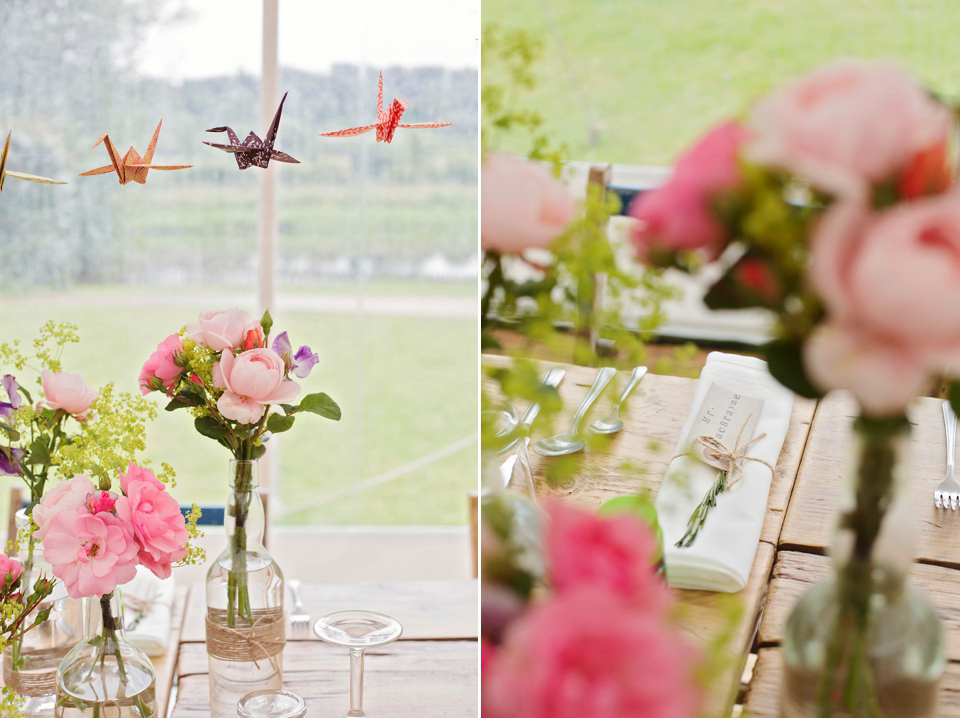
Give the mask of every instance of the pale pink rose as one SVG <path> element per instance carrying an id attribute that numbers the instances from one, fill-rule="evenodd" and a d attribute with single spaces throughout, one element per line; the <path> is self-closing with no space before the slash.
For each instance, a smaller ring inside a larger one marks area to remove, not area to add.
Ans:
<path id="1" fill-rule="evenodd" d="M 483 688 L 484 715 L 488 718 L 639 718 L 694 718 L 702 702 L 701 691 L 693 679 L 692 670 L 701 655 L 657 613 L 641 611 L 600 587 L 586 586 L 558 595 L 533 609 L 512 624 L 492 663 L 488 663 Z"/>
<path id="2" fill-rule="evenodd" d="M 500 252 L 517 253 L 532 247 L 546 247 L 561 234 L 574 217 L 577 207 L 563 184 L 557 180 L 540 164 L 511 155 L 490 153 L 481 167 L 481 244 L 483 248 Z"/>
<path id="3" fill-rule="evenodd" d="M 138 547 L 130 527 L 108 512 L 93 516 L 81 509 L 59 512 L 52 518 L 44 542 L 44 560 L 48 562 L 54 575 L 62 580 L 69 595 L 74 598 L 105 595 L 120 585 L 130 581 L 136 573 Z M 124 497 L 119 497 L 118 508 L 126 501 Z"/>
<path id="4" fill-rule="evenodd" d="M 632 238 L 641 261 L 650 261 L 656 251 L 700 250 L 707 261 L 717 257 L 729 241 L 728 232 L 713 212 L 712 205 L 716 197 L 737 187 L 742 179 L 737 157 L 746 136 L 743 128 L 735 122 L 726 122 L 711 130 L 678 160 L 670 180 L 660 188 L 640 194 L 628 207 L 628 213 L 641 222 Z"/>
<path id="5" fill-rule="evenodd" d="M 760 164 L 781 167 L 806 178 L 813 186 L 836 195 L 869 195 L 869 185 L 898 178 L 910 169 L 916 156 L 946 144 L 950 128 L 951 112 L 935 100 L 905 71 L 890 62 L 865 63 L 845 60 L 825 66 L 775 92 L 757 104 L 750 119 L 751 138 L 745 150 L 746 157 Z"/>
<path id="6" fill-rule="evenodd" d="M 170 391 L 174 389 L 185 369 L 176 363 L 177 357 L 183 353 L 182 341 L 178 334 L 172 334 L 160 343 L 142 367 L 139 377 L 139 384 L 143 395 L 155 390 L 149 386 L 149 382 L 154 379 L 159 379 L 162 383 L 163 387 Z"/>
<path id="7" fill-rule="evenodd" d="M 223 417 L 245 424 L 255 423 L 262 417 L 266 405 L 284 403 L 293 399 L 301 389 L 296 382 L 284 378 L 285 372 L 284 360 L 275 352 L 266 348 L 258 348 L 243 352 L 235 357 L 230 351 L 224 352 L 219 363 L 219 369 L 215 369 L 227 390 L 219 399 L 217 405 Z"/>
<path id="8" fill-rule="evenodd" d="M 0 554 L 0 584 L 9 580 L 10 584 L 16 582 L 22 574 L 24 569 L 19 561 L 4 554 Z"/>
<path id="9" fill-rule="evenodd" d="M 600 517 L 591 512 L 556 502 L 547 507 L 551 519 L 547 528 L 545 543 L 552 587 L 558 594 L 583 586 L 596 586 L 619 596 L 636 606 L 658 612 L 664 611 L 669 603 L 669 590 L 663 580 L 656 574 L 655 559 L 657 548 L 654 533 L 635 516 L 627 514 Z"/>
<path id="10" fill-rule="evenodd" d="M 45 369 L 41 373 L 41 381 L 46 405 L 54 409 L 60 409 L 74 416 L 84 416 L 97 396 L 97 392 L 89 388 L 78 374 L 62 372 L 55 373 Z"/>
<path id="11" fill-rule="evenodd" d="M 48 523 L 58 512 L 79 510 L 84 508 L 88 496 L 94 493 L 96 489 L 90 479 L 83 475 L 76 475 L 70 479 L 61 481 L 43 495 L 39 504 L 34 507 L 32 513 L 33 520 L 38 526 L 38 530 L 34 534 L 34 538 L 41 541 L 45 538 L 48 528 Z"/>
<path id="12" fill-rule="evenodd" d="M 188 535 L 178 502 L 166 491 L 165 487 L 150 471 L 131 464 L 127 474 L 120 478 L 126 500 L 117 504 L 117 516 L 125 524 L 131 527 L 139 548 L 138 555 L 140 563 L 149 569 L 160 578 L 168 578 L 171 573 L 171 564 L 180 561 L 186 556 Z"/>
<path id="13" fill-rule="evenodd" d="M 256 323 L 246 311 L 236 308 L 227 310 L 206 312 L 201 314 L 198 321 L 187 325 L 186 328 L 188 337 L 214 351 L 221 351 L 227 349 L 234 349 L 240 347 L 248 330 L 252 329 Z"/>

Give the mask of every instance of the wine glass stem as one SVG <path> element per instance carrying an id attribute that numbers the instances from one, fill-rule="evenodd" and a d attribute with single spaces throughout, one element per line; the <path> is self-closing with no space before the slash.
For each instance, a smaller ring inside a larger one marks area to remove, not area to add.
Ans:
<path id="1" fill-rule="evenodd" d="M 364 660 L 364 648 L 352 648 L 351 653 L 350 676 L 350 710 L 347 715 L 348 718 L 364 718 L 365 714 L 362 708 L 363 684 Z"/>

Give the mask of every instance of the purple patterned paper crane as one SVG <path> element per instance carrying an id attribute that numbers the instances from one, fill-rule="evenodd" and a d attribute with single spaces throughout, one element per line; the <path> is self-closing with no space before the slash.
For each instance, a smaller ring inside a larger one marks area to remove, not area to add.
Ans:
<path id="1" fill-rule="evenodd" d="M 453 125 L 453 122 L 439 122 L 412 124 L 399 124 L 400 117 L 409 105 L 405 99 L 394 99 L 388 113 L 383 110 L 383 80 L 380 72 L 377 105 L 377 114 L 378 120 L 375 124 L 327 133 L 320 133 L 320 136 L 333 137 L 343 137 L 361 135 L 376 128 L 376 141 L 390 143 L 397 128 L 420 129 L 436 128 Z"/>
<path id="2" fill-rule="evenodd" d="M 98 146 L 101 142 L 105 144 L 112 164 L 79 174 L 81 176 L 88 176 L 108 173 L 112 171 L 116 172 L 121 185 L 134 181 L 140 184 L 145 184 L 149 170 L 177 170 L 189 168 L 193 165 L 181 165 L 161 166 L 151 164 L 162 124 L 161 119 L 142 158 L 132 146 L 123 157 L 119 158 L 116 150 L 108 135 L 102 133 L 93 147 Z"/>
<path id="3" fill-rule="evenodd" d="M 227 152 L 233 153 L 240 170 L 244 170 L 251 166 L 266 168 L 271 160 L 288 163 L 300 163 L 288 154 L 273 149 L 284 102 L 288 93 L 285 93 L 264 139 L 259 138 L 252 130 L 241 144 L 234 131 L 230 127 L 224 126 L 213 128 L 207 132 L 226 132 L 230 142 L 229 146 L 204 141 L 205 144 Z"/>

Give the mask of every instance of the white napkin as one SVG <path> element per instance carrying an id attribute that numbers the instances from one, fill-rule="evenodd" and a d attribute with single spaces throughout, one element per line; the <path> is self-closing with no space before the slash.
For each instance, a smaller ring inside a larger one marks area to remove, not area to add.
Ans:
<path id="1" fill-rule="evenodd" d="M 149 656 L 160 656 L 166 652 L 169 642 L 173 606 L 175 598 L 175 586 L 173 577 L 161 579 L 142 566 L 138 566 L 135 578 L 121 588 L 126 638 L 145 652 Z"/>
<path id="2" fill-rule="evenodd" d="M 690 516 L 717 477 L 718 469 L 686 455 L 676 457 L 669 465 L 656 499 L 658 518 L 664 537 L 664 554 L 668 583 L 678 588 L 733 592 L 743 589 L 747 582 L 758 546 L 772 478 L 770 470 L 758 461 L 741 461 L 742 476 L 734 486 L 720 494 L 693 544 L 685 549 L 674 546 L 685 533 Z M 767 435 L 746 449 L 746 454 L 776 465 L 789 424 L 794 396 L 770 375 L 766 362 L 755 358 L 714 352 L 708 355 L 676 453 L 683 454 L 690 448 L 683 443 L 697 417 L 700 406 L 711 384 L 715 383 L 726 389 L 764 400 L 764 404 L 753 436 Z"/>

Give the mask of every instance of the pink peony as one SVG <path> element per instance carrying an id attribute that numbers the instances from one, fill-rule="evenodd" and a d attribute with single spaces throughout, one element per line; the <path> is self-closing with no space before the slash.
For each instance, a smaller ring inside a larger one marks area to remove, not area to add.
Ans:
<path id="1" fill-rule="evenodd" d="M 633 236 L 638 255 L 644 261 L 649 261 L 654 251 L 701 250 L 707 260 L 716 258 L 730 240 L 723 225 L 713 213 L 711 205 L 716 196 L 737 187 L 741 179 L 738 163 L 738 154 L 746 136 L 743 128 L 735 122 L 726 122 L 711 130 L 677 161 L 672 177 L 665 185 L 656 190 L 642 194 L 631 203 L 628 213 L 642 223 Z"/>
<path id="2" fill-rule="evenodd" d="M 487 156 L 481 170 L 481 244 L 483 248 L 502 252 L 519 253 L 530 247 L 546 247 L 559 236 L 574 217 L 576 210 L 574 201 L 562 183 L 557 180 L 541 165 L 515 156 L 494 153 Z"/>
<path id="3" fill-rule="evenodd" d="M 186 544 L 188 536 L 178 502 L 170 495 L 151 471 L 138 467 L 131 463 L 126 474 L 121 477 L 121 485 L 127 501 L 117 503 L 117 517 L 132 529 L 139 548 L 139 562 L 161 578 L 168 578 L 171 573 L 171 564 L 182 560 L 187 553 Z"/>
<path id="4" fill-rule="evenodd" d="M 832 63 L 773 93 L 756 106 L 751 119 L 751 138 L 745 150 L 748 158 L 760 164 L 778 166 L 804 177 L 815 187 L 833 194 L 867 196 L 869 184 L 897 179 L 914 168 L 916 157 L 946 145 L 951 121 L 950 111 L 934 99 L 905 71 L 890 62 L 861 63 L 847 60 Z"/>
<path id="5" fill-rule="evenodd" d="M 582 586 L 553 597 L 513 623 L 492 664 L 488 662 L 483 688 L 484 714 L 490 718 L 581 718 L 602 716 L 606 718 L 693 718 L 703 698 L 690 673 L 700 654 L 676 632 L 669 629 L 659 614 L 638 610 L 600 587 Z"/>
<path id="6" fill-rule="evenodd" d="M 94 493 L 96 489 L 90 479 L 83 475 L 77 475 L 70 479 L 61 481 L 43 495 L 40 502 L 33 508 L 32 517 L 39 529 L 33 535 L 38 540 L 43 542 L 48 530 L 48 525 L 55 515 L 61 512 L 66 512 L 84 509 L 88 496 Z"/>
<path id="7" fill-rule="evenodd" d="M 55 373 L 45 369 L 41 373 L 41 382 L 46 404 L 53 409 L 60 409 L 74 416 L 84 416 L 97 396 L 97 392 L 89 388 L 78 374 L 73 374 L 62 372 Z"/>
<path id="8" fill-rule="evenodd" d="M 227 349 L 235 349 L 240 347 L 248 331 L 257 325 L 247 312 L 237 308 L 221 311 L 213 311 L 202 313 L 197 322 L 186 325 L 187 334 L 190 339 L 205 346 L 213 351 L 221 351 Z"/>
<path id="9" fill-rule="evenodd" d="M 154 390 L 149 384 L 152 379 L 159 379 L 166 390 L 172 391 L 176 386 L 185 369 L 176 363 L 177 356 L 183 353 L 182 341 L 178 334 L 172 334 L 160 343 L 143 366 L 139 376 L 139 382 L 142 394 L 146 394 Z"/>
<path id="10" fill-rule="evenodd" d="M 24 569 L 19 561 L 4 554 L 0 554 L 0 581 L 12 583 L 16 582 L 22 574 Z"/>
<path id="11" fill-rule="evenodd" d="M 664 581 L 657 576 L 655 571 L 656 539 L 652 532 L 634 516 L 628 514 L 600 517 L 590 512 L 556 502 L 547 507 L 551 517 L 545 541 L 552 587 L 558 594 L 584 586 L 596 586 L 619 596 L 637 606 L 657 612 L 664 612 L 669 602 L 669 591 Z"/>
<path id="12" fill-rule="evenodd" d="M 91 515 L 82 509 L 57 512 L 51 520 L 44 541 L 44 559 L 50 564 L 53 574 L 62 580 L 69 595 L 74 598 L 106 595 L 119 585 L 131 581 L 136 572 L 138 547 L 130 527 L 110 513 Z M 121 496 L 117 501 L 118 513 L 126 500 Z"/>
<path id="13" fill-rule="evenodd" d="M 265 405 L 282 403 L 292 400 L 301 390 L 296 382 L 285 378 L 285 367 L 283 359 L 275 352 L 266 348 L 257 348 L 242 353 L 236 357 L 230 352 L 224 352 L 219 363 L 214 367 L 214 385 L 227 389 L 216 404 L 224 417 L 244 424 L 253 424 L 260 420 L 265 410 Z"/>

